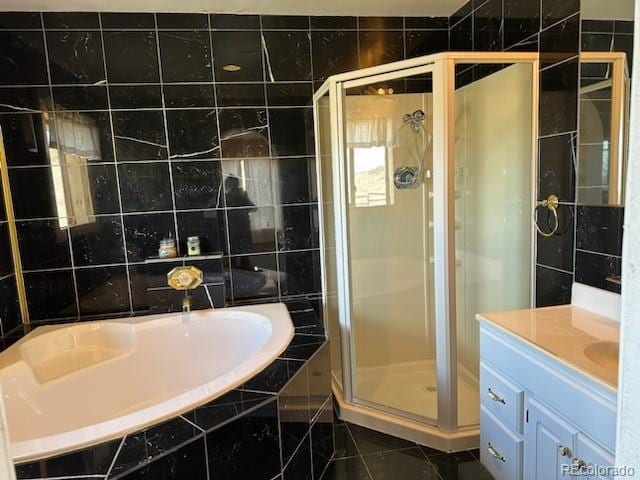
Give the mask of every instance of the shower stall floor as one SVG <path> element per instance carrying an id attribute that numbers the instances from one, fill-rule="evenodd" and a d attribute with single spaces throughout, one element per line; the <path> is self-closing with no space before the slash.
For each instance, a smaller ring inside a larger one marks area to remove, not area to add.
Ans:
<path id="1" fill-rule="evenodd" d="M 355 397 L 364 401 L 433 420 L 437 420 L 437 381 L 434 361 L 425 361 L 423 362 L 398 363 L 382 366 L 357 368 Z M 458 403 L 459 407 L 458 422 L 461 426 L 477 425 L 479 421 L 479 393 L 477 381 L 469 374 L 458 375 Z"/>

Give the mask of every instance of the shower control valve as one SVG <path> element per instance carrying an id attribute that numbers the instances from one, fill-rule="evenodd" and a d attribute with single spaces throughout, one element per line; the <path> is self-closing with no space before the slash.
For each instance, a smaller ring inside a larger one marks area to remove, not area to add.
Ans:
<path id="1" fill-rule="evenodd" d="M 393 179 L 395 187 L 399 189 L 411 189 L 416 188 L 420 185 L 419 172 L 419 167 L 400 167 L 395 170 Z"/>

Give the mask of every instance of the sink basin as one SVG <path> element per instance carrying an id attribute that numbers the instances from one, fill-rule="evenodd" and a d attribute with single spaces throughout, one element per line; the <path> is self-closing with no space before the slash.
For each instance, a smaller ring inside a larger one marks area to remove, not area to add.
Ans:
<path id="1" fill-rule="evenodd" d="M 604 368 L 618 370 L 619 347 L 619 343 L 603 341 L 604 342 L 597 342 L 586 346 L 583 351 L 587 358 L 598 365 Z"/>

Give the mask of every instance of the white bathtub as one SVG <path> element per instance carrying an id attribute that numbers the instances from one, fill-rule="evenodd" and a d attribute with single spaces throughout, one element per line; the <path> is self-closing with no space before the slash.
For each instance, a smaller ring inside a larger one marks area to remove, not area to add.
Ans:
<path id="1" fill-rule="evenodd" d="M 293 335 L 293 326 L 286 307 L 281 303 L 193 312 L 40 327 L 0 354 L 0 377 L 9 424 L 11 454 L 16 462 L 41 458 L 119 437 L 176 415 L 211 400 L 240 385 L 260 371 L 285 350 Z"/>

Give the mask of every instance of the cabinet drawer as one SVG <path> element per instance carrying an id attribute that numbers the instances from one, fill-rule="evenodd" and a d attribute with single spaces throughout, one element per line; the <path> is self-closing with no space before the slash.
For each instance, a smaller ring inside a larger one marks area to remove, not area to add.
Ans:
<path id="1" fill-rule="evenodd" d="M 491 474 L 495 480 L 522 480 L 522 467 L 523 441 L 515 434 L 508 429 L 482 405 L 481 408 L 481 417 L 480 450 L 481 462 Z"/>
<path id="2" fill-rule="evenodd" d="M 510 429 L 521 434 L 523 433 L 523 421 L 524 393 L 523 389 L 516 385 L 485 363 L 481 361 L 480 368 L 480 388 L 481 402 L 484 407 L 497 417 Z"/>

